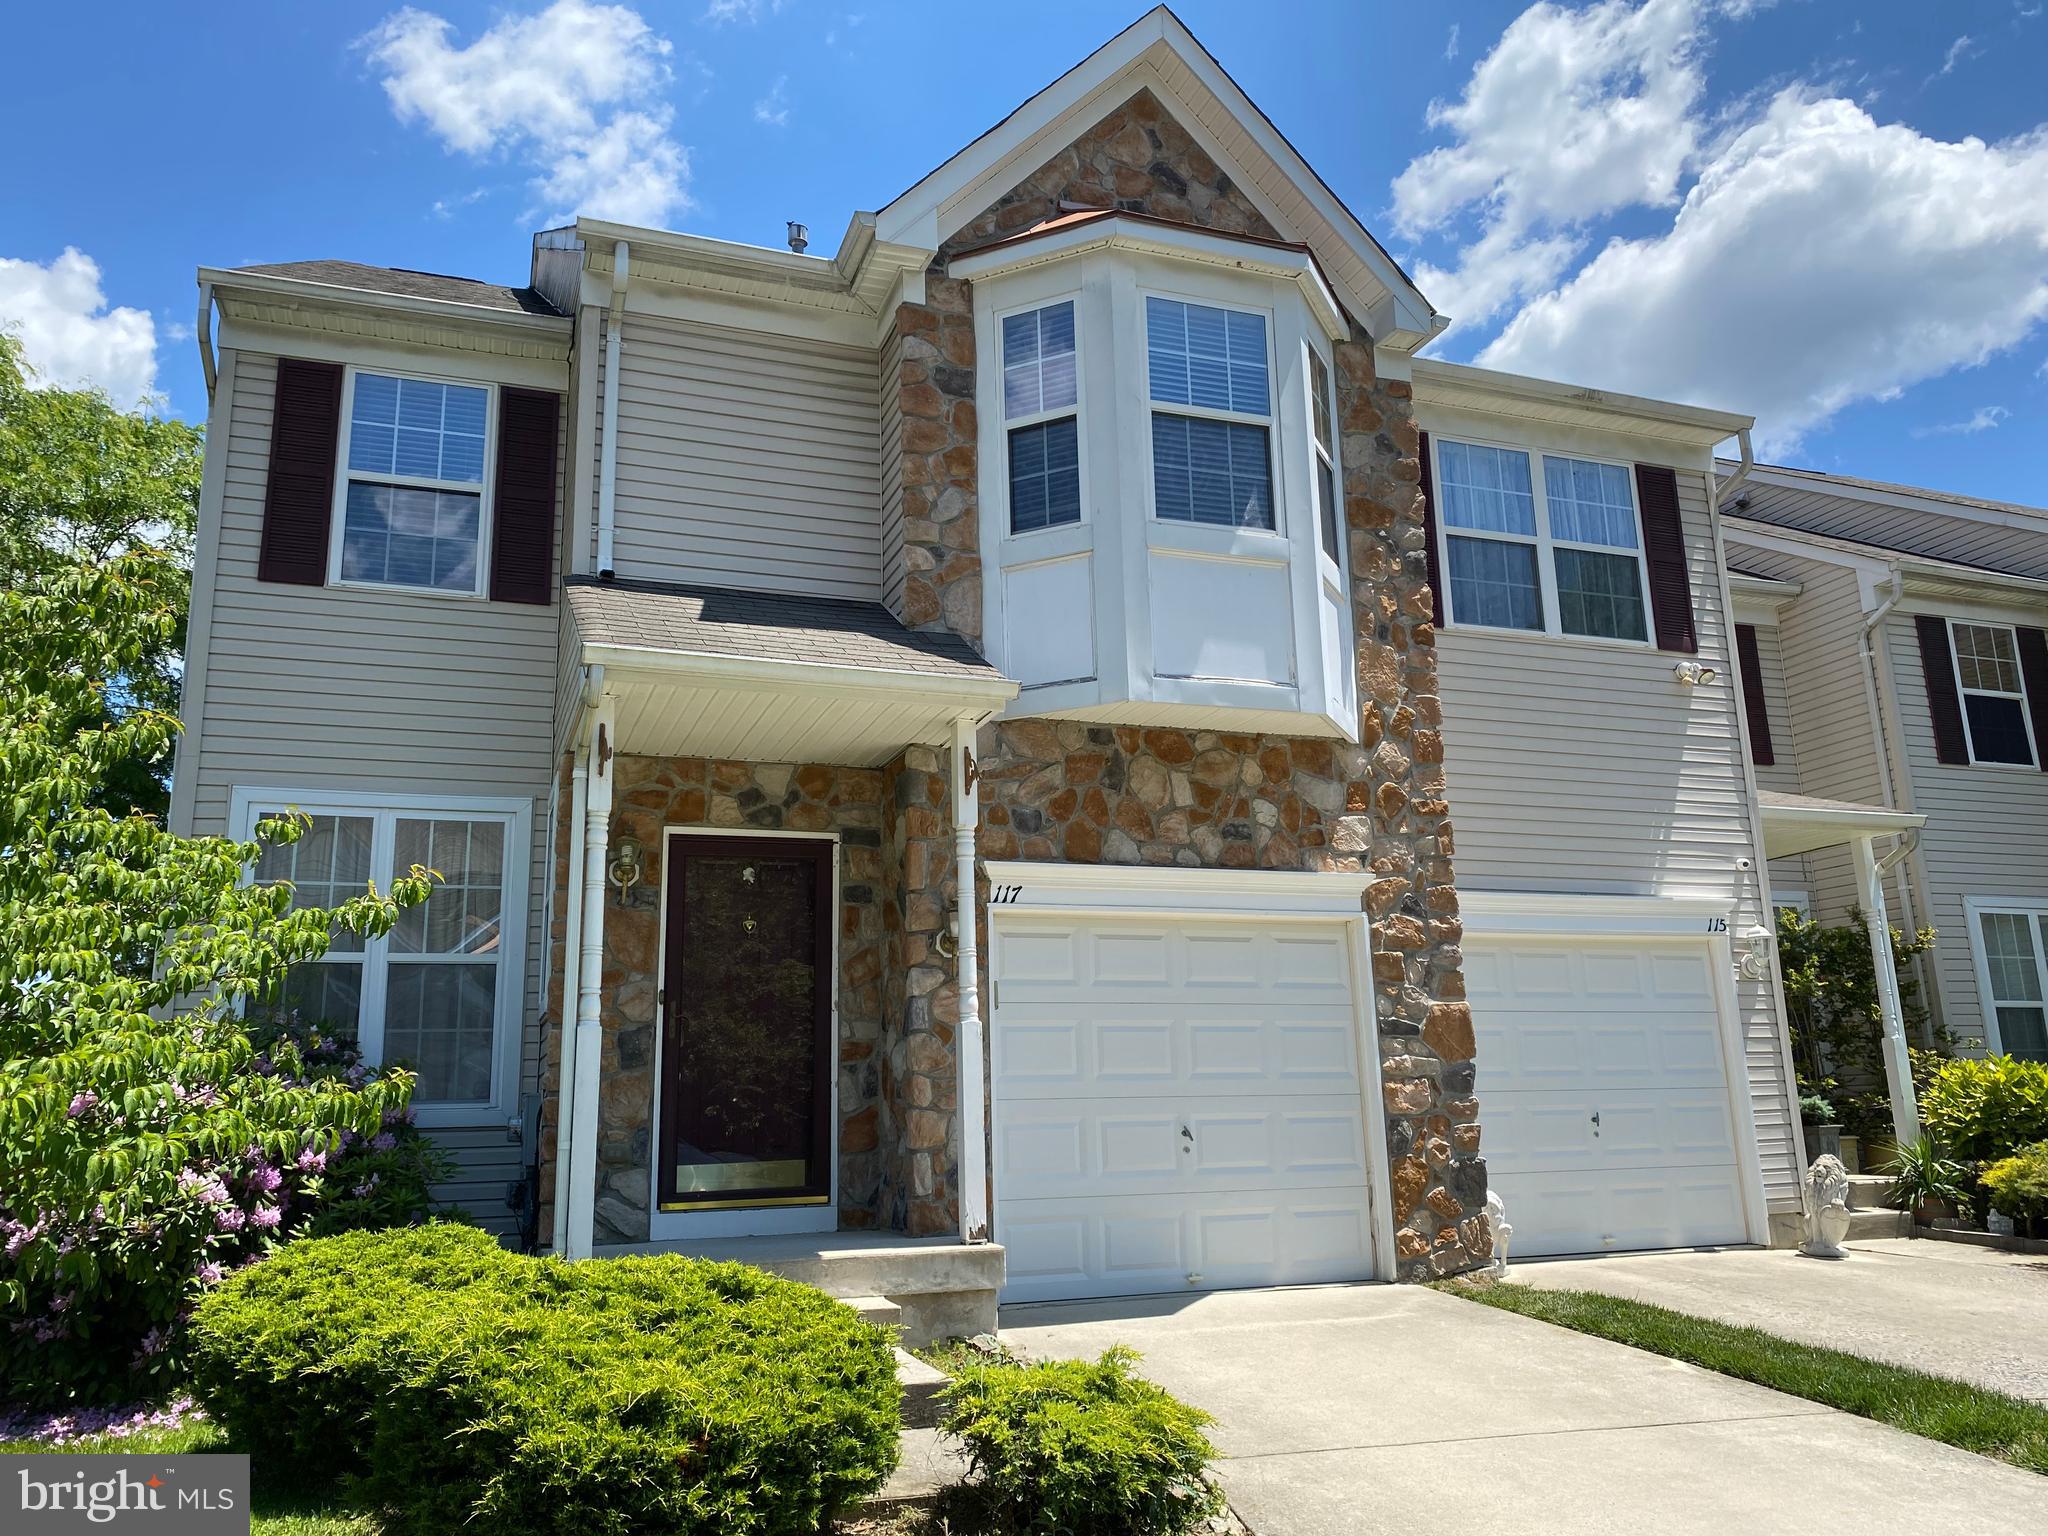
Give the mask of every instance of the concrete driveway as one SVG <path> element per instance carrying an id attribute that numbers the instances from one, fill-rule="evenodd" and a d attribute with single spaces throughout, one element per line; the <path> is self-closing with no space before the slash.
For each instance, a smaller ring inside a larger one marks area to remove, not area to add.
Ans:
<path id="1" fill-rule="evenodd" d="M 1037 1357 L 1090 1357 L 1119 1342 L 1143 1353 L 1145 1374 L 1217 1416 L 1222 1479 L 1236 1511 L 1257 1536 L 1344 1536 L 1457 1528 L 1495 1532 L 1650 1533 L 1829 1529 L 1901 1532 L 2041 1533 L 2048 1530 L 2048 1479 L 1707 1371 L 1417 1287 L 1361 1285 L 1003 1308 L 1004 1339 Z"/>
<path id="2" fill-rule="evenodd" d="M 1791 1250 L 1730 1250 L 1608 1256 L 1514 1264 L 1512 1280 L 1529 1286 L 1592 1291 L 1635 1299 L 1945 1376 L 2048 1404 L 2048 1257 L 2011 1254 L 1932 1240 L 1906 1238 L 1851 1243 L 1850 1257 L 1832 1262 L 1806 1258 Z"/>

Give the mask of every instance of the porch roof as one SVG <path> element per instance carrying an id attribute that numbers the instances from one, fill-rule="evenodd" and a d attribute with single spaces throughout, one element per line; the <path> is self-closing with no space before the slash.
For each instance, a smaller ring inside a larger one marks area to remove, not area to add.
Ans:
<path id="1" fill-rule="evenodd" d="M 1775 859 L 1848 842 L 1861 837 L 1902 833 L 1924 826 L 1926 815 L 1864 804 L 1760 789 L 1758 796 L 1763 821 L 1766 856 Z"/>
<path id="2" fill-rule="evenodd" d="M 626 753 L 873 765 L 886 762 L 907 744 L 944 744 L 959 717 L 986 718 L 1015 696 L 1019 688 L 955 633 L 911 631 L 881 604 L 711 587 L 585 577 L 564 583 L 582 664 L 602 666 L 617 709 L 618 750 Z"/>

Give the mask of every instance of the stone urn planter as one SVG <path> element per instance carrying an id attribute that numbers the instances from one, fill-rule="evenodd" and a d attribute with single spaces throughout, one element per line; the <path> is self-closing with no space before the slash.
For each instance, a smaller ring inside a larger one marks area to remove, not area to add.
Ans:
<path id="1" fill-rule="evenodd" d="M 1808 1123 L 1805 1127 L 1809 1155 L 1813 1157 L 1830 1156 L 1842 1160 L 1842 1127 L 1838 1124 L 1818 1124 Z"/>

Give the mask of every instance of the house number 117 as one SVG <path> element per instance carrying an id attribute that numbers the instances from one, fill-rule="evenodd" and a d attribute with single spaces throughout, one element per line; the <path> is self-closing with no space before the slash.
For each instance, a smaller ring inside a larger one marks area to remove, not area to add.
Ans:
<path id="1" fill-rule="evenodd" d="M 1015 904 L 1021 895 L 1022 885 L 1009 884 L 992 886 L 990 905 L 1000 905 Z"/>

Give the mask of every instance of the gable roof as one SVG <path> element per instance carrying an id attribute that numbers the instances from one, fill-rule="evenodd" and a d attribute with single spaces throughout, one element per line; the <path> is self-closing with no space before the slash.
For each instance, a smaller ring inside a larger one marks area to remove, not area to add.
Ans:
<path id="1" fill-rule="evenodd" d="M 2010 513 L 2048 525 L 2048 507 L 2003 501 L 1804 468 L 1757 463 L 1748 478 L 1758 483 L 1810 484 L 1813 488 L 1851 496 L 1874 492 L 1866 498 L 1896 504 L 1937 503 L 1943 509 L 1960 509 L 1965 516 L 1970 511 Z M 1734 460 L 1716 459 L 1716 471 L 1725 478 L 1739 468 Z"/>
<path id="2" fill-rule="evenodd" d="M 1410 351 L 1440 332 L 1445 323 L 1396 262 L 1171 10 L 1161 4 L 896 197 L 873 217 L 877 239 L 935 251 L 948 237 L 1142 87 L 1149 88 L 1211 157 L 1234 172 L 1233 179 L 1281 233 L 1310 247 L 1340 297 L 1381 345 Z"/>
<path id="3" fill-rule="evenodd" d="M 514 288 L 469 278 L 332 259 L 291 262 L 257 264 L 228 269 L 234 273 L 281 278 L 331 287 L 549 316 L 561 313 L 532 287 Z"/>

